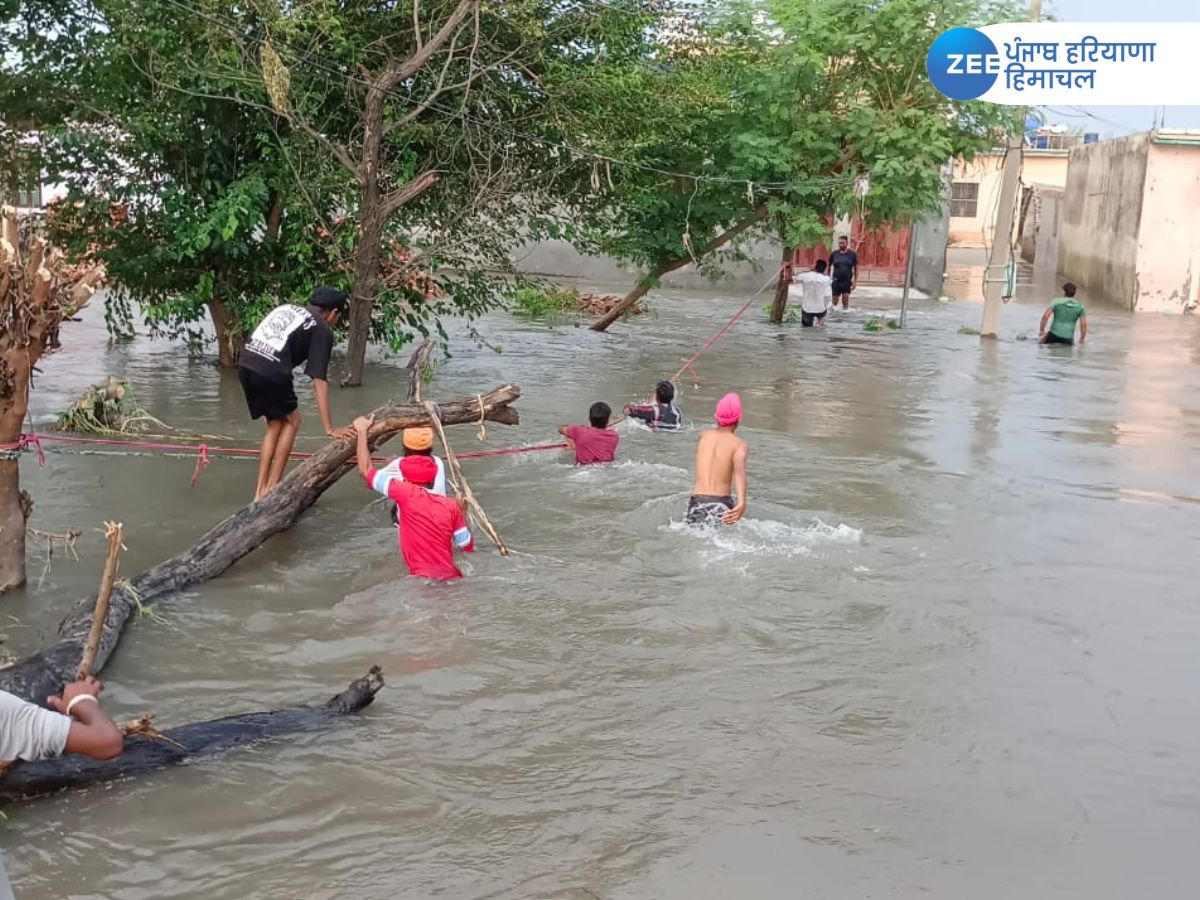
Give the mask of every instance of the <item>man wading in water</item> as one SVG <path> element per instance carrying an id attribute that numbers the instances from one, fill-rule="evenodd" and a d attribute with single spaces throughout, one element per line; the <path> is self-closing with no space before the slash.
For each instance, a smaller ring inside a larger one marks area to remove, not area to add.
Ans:
<path id="1" fill-rule="evenodd" d="M 300 424 L 297 399 L 293 385 L 293 368 L 306 363 L 305 373 L 312 379 L 318 410 L 326 435 L 335 438 L 349 437 L 352 429 L 333 429 L 328 397 L 328 368 L 334 341 L 332 330 L 349 304 L 345 294 L 330 287 L 319 287 L 313 291 L 307 308 L 288 303 L 274 308 L 254 330 L 240 357 L 239 375 L 252 419 L 266 418 L 266 433 L 261 445 L 258 478 L 254 500 L 259 500 L 282 479 Z"/>
<path id="2" fill-rule="evenodd" d="M 840 300 L 843 309 L 848 309 L 851 292 L 855 289 L 857 281 L 858 258 L 856 252 L 849 249 L 849 241 L 846 235 L 838 237 L 838 249 L 832 252 L 828 261 L 832 282 L 833 307 L 836 308 Z"/>
<path id="3" fill-rule="evenodd" d="M 1076 298 L 1077 289 L 1075 284 L 1069 282 L 1063 285 L 1064 296 L 1053 300 L 1042 316 L 1039 328 L 1039 343 L 1046 344 L 1074 345 L 1075 340 L 1076 324 L 1079 329 L 1079 344 L 1085 344 L 1088 328 L 1085 308 Z"/>
<path id="4" fill-rule="evenodd" d="M 732 525 L 739 521 L 745 513 L 747 484 L 746 465 L 748 449 L 746 442 L 735 434 L 742 415 L 741 398 L 735 393 L 728 393 L 718 402 L 715 413 L 716 428 L 701 433 L 697 451 L 695 483 L 688 507 L 686 520 L 689 524 L 714 526 L 718 524 Z M 732 496 L 735 491 L 737 498 L 736 505 Z"/>
<path id="5" fill-rule="evenodd" d="M 368 441 L 368 431 L 374 420 L 370 417 L 357 417 L 353 424 L 357 437 L 356 459 L 359 471 L 370 488 L 395 502 L 402 522 L 399 532 L 400 550 L 411 575 L 438 580 L 461 579 L 462 573 L 454 563 L 454 548 L 467 552 L 474 551 L 474 540 L 465 519 L 465 502 L 458 502 L 431 492 L 439 471 L 432 457 L 421 455 L 405 456 L 400 463 L 401 480 L 373 468 Z"/>

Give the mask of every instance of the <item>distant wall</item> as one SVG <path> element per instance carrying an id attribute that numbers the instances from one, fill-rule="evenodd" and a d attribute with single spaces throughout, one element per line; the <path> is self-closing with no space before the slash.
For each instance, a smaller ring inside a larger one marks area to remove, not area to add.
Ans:
<path id="1" fill-rule="evenodd" d="M 1200 209 L 1200 145 L 1166 145 L 1152 142 L 1149 147 L 1148 162 L 1137 250 L 1137 273 L 1135 310 L 1181 312 L 1195 304 L 1200 290 Z"/>
<path id="2" fill-rule="evenodd" d="M 1056 271 L 1064 194 L 1062 189 L 1038 185 L 1032 188 L 1032 192 L 1019 237 L 1019 244 L 1022 260 L 1035 263 L 1040 268 L 1052 272 Z"/>
<path id="3" fill-rule="evenodd" d="M 519 271 L 532 275 L 539 275 L 561 281 L 574 281 L 590 285 L 631 288 L 644 273 L 608 256 L 590 256 L 582 254 L 565 241 L 552 240 L 526 245 L 514 253 L 514 263 Z M 745 250 L 749 260 L 730 264 L 716 282 L 703 275 L 691 264 L 663 278 L 663 287 L 692 290 L 725 290 L 741 292 L 758 290 L 777 270 L 781 261 L 781 251 L 777 241 L 762 239 L 750 243 Z"/>
<path id="4" fill-rule="evenodd" d="M 1148 166 L 1149 135 L 1142 134 L 1083 146 L 1072 150 L 1064 201 L 1062 228 L 1059 244 L 1059 270 L 1089 295 L 1106 298 L 1127 309 L 1134 309 L 1137 286 L 1139 232 Z"/>

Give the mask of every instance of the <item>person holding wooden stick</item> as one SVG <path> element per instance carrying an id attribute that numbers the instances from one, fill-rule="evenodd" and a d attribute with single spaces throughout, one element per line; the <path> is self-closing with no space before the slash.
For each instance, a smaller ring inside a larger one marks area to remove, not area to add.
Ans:
<path id="1" fill-rule="evenodd" d="M 359 416 L 352 425 L 357 433 L 357 466 L 368 487 L 395 502 L 403 522 L 399 535 L 400 550 L 411 575 L 439 580 L 453 580 L 463 577 L 454 560 L 454 551 L 474 552 L 474 539 L 466 520 L 466 500 L 455 501 L 431 492 L 439 469 L 430 457 L 422 455 L 405 456 L 400 463 L 401 479 L 392 478 L 372 465 L 368 436 L 374 418 Z"/>
<path id="2" fill-rule="evenodd" d="M 123 736 L 119 729 L 101 708 L 97 699 L 104 686 L 95 678 L 89 677 L 65 685 L 61 694 L 47 698 L 47 704 L 53 709 L 47 710 L 0 690 L 0 766 L 15 760 L 38 760 L 70 753 L 76 753 L 102 760 L 113 759 L 123 751 Z"/>

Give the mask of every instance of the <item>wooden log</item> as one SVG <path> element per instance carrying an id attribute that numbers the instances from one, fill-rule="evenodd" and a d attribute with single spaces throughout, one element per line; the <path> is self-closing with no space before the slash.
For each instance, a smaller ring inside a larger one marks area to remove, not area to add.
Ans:
<path id="1" fill-rule="evenodd" d="M 179 591 L 217 576 L 274 535 L 291 527 L 314 502 L 344 475 L 354 469 L 355 444 L 351 440 L 333 441 L 291 472 L 273 491 L 222 520 L 188 549 L 114 588 L 93 668 L 100 672 L 114 649 L 126 623 L 139 604 L 149 606 Z M 57 693 L 73 675 L 91 627 L 94 598 L 82 601 L 60 623 L 58 641 L 0 671 L 0 689 L 43 705 L 47 696 Z M 405 428 L 431 425 L 431 417 L 423 407 L 415 404 L 387 405 L 373 411 L 374 422 L 368 437 L 372 450 Z M 513 425 L 519 420 L 516 411 L 508 408 L 520 395 L 518 386 L 509 384 L 482 395 L 485 418 Z M 473 396 L 438 405 L 444 424 L 477 423 L 480 417 L 480 399 Z"/>
<path id="2" fill-rule="evenodd" d="M 9 802 L 140 775 L 194 758 L 213 755 L 287 734 L 331 727 L 346 716 L 365 708 L 385 684 L 377 665 L 343 691 L 321 704 L 258 712 L 180 726 L 161 733 L 142 735 L 135 730 L 126 738 L 123 752 L 115 759 L 104 761 L 73 755 L 32 762 L 17 762 L 0 781 L 0 801 Z"/>

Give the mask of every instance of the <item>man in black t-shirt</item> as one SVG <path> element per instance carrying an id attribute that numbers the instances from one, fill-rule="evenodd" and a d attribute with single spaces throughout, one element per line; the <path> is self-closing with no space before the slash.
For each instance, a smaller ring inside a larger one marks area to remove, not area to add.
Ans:
<path id="1" fill-rule="evenodd" d="M 293 385 L 293 369 L 302 364 L 313 383 L 318 411 L 326 434 L 335 438 L 348 436 L 350 429 L 333 429 L 328 400 L 328 368 L 334 341 L 332 329 L 348 306 L 347 295 L 330 287 L 318 287 L 312 294 L 307 308 L 292 304 L 283 304 L 273 309 L 256 327 L 240 356 L 239 379 L 243 387 L 251 417 L 266 419 L 266 434 L 262 442 L 255 500 L 260 499 L 281 480 L 300 424 L 297 399 Z"/>
<path id="2" fill-rule="evenodd" d="M 833 307 L 837 306 L 840 299 L 843 309 L 848 309 L 851 291 L 856 287 L 857 278 L 858 258 L 856 252 L 849 249 L 849 241 L 847 236 L 843 235 L 838 238 L 838 249 L 832 252 L 828 261 L 832 283 Z"/>

